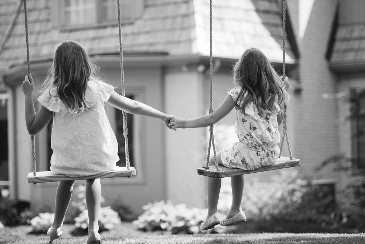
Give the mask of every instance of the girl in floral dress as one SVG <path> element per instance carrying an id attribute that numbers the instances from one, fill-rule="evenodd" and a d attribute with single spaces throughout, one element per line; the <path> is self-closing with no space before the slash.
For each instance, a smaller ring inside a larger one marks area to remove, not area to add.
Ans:
<path id="1" fill-rule="evenodd" d="M 166 125 L 172 117 L 142 103 L 127 98 L 116 93 L 113 87 L 97 79 L 96 67 L 83 47 L 74 41 L 65 41 L 60 44 L 56 50 L 52 66 L 49 71 L 48 77 L 43 85 L 42 93 L 38 100 L 41 105 L 39 112 L 35 112 L 33 101 L 33 93 L 34 87 L 33 82 L 29 82 L 30 77 L 26 76 L 22 86 L 25 97 L 25 115 L 28 132 L 32 135 L 39 133 L 49 122 L 53 117 L 53 124 L 51 142 L 53 153 L 51 159 L 51 171 L 58 174 L 91 176 L 114 169 L 119 160 L 117 140 L 109 122 L 104 107 L 106 102 L 118 109 L 127 112 L 161 119 Z M 101 243 L 101 238 L 98 232 L 98 224 L 101 196 L 101 190 L 100 179 L 86 180 L 86 201 L 88 210 L 89 224 L 88 228 L 89 234 L 87 243 Z M 74 180 L 59 182 L 56 195 L 55 205 L 55 216 L 53 224 L 48 231 L 50 243 L 61 236 L 63 220 L 71 197 Z"/>
<path id="2" fill-rule="evenodd" d="M 229 91 L 227 96 L 220 107 L 213 113 L 189 120 L 174 118 L 171 120 L 169 125 L 174 129 L 179 128 L 188 128 L 205 127 L 218 122 L 224 117 L 235 107 L 236 118 L 235 127 L 239 141 L 217 153 L 217 159 L 218 163 L 230 168 L 238 168 L 248 170 L 252 170 L 260 167 L 274 164 L 279 156 L 279 150 L 280 136 L 278 125 L 281 121 L 281 105 L 289 98 L 285 88 L 288 84 L 287 79 L 283 82 L 272 67 L 266 56 L 259 50 L 255 48 L 251 48 L 244 52 L 242 56 L 235 65 L 233 72 L 235 87 Z M 201 226 L 201 230 L 211 229 L 218 224 L 225 226 L 235 224 L 242 221 L 246 221 L 246 217 L 241 208 L 242 195 L 243 189 L 243 175 L 231 177 L 231 182 L 233 199 L 231 208 L 225 219 L 220 220 L 217 215 L 217 207 L 221 183 L 221 179 L 208 178 L 208 212 L 206 220 Z M 214 159 L 210 159 L 210 165 L 214 165 Z"/>

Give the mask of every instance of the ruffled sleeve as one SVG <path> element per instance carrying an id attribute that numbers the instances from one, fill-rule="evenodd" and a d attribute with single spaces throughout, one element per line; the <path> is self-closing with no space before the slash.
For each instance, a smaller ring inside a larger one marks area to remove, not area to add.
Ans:
<path id="1" fill-rule="evenodd" d="M 52 88 L 45 91 L 40 95 L 38 99 L 37 99 L 40 104 L 49 110 L 53 112 L 59 112 L 60 110 L 60 104 L 61 102 L 57 94 L 57 89 L 56 87 L 52 87 Z"/>
<path id="2" fill-rule="evenodd" d="M 101 92 L 100 91 L 102 98 L 102 99 L 104 102 L 108 101 L 111 95 L 114 90 L 114 87 L 104 82 L 100 81 L 99 81 Z"/>
<path id="3" fill-rule="evenodd" d="M 234 87 L 234 88 L 228 91 L 227 93 L 237 104 L 237 100 L 239 95 L 241 91 L 241 88 L 239 87 Z"/>

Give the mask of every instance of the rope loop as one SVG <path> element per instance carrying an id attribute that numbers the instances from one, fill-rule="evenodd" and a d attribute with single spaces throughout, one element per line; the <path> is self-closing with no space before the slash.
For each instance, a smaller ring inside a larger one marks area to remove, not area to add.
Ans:
<path id="1" fill-rule="evenodd" d="M 210 0 L 210 50 L 210 54 L 209 65 L 210 63 L 209 76 L 209 114 L 213 113 L 213 101 L 212 103 L 213 95 L 213 65 L 212 44 L 212 0 Z M 210 136 L 208 146 L 208 150 L 205 169 L 209 168 L 210 152 L 211 147 L 213 147 L 214 157 L 216 169 L 218 170 L 218 162 L 216 156 L 216 149 L 214 141 L 214 136 L 213 127 L 214 129 L 213 123 L 210 127 L 209 132 L 210 130 Z"/>
<path id="2" fill-rule="evenodd" d="M 283 57 L 282 72 L 283 70 L 282 80 L 284 81 L 286 76 L 285 61 L 285 56 L 286 36 L 286 28 L 285 30 L 286 22 L 286 4 L 285 0 L 282 0 L 282 10 L 283 14 L 282 19 L 282 43 Z M 281 157 L 283 149 L 284 140 L 286 139 L 287 143 L 288 151 L 289 151 L 290 159 L 294 159 L 292 157 L 292 153 L 287 133 L 287 104 L 288 103 L 284 102 L 283 117 L 283 134 L 281 138 L 280 147 L 280 152 L 279 157 Z"/>
<path id="3" fill-rule="evenodd" d="M 30 67 L 29 40 L 28 35 L 29 37 L 28 30 L 27 9 L 27 5 L 26 0 L 23 0 L 24 10 L 24 17 L 25 31 L 26 49 L 27 68 L 27 74 L 29 78 L 31 73 Z M 36 176 L 36 146 L 35 135 L 31 136 L 31 140 L 32 156 L 32 168 L 33 176 Z"/>
<path id="4" fill-rule="evenodd" d="M 126 88 L 125 87 L 124 72 L 123 59 L 124 61 L 123 53 L 123 49 L 122 34 L 121 27 L 120 0 L 117 0 L 118 20 L 119 34 L 119 38 L 120 58 L 121 77 L 122 95 L 123 96 L 125 96 L 126 91 L 125 93 Z M 125 154 L 126 166 L 129 171 L 130 168 L 129 152 L 128 145 L 128 132 L 127 119 L 127 115 L 124 111 L 122 112 L 123 118 L 123 135 L 125 139 Z"/>

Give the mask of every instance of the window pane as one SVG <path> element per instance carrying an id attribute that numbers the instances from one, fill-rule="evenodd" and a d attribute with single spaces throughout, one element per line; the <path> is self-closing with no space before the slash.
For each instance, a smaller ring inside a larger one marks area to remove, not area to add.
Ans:
<path id="1" fill-rule="evenodd" d="M 117 162 L 117 166 L 121 166 L 124 167 L 126 166 L 125 155 L 125 140 L 123 134 L 123 118 L 122 111 L 118 109 L 115 109 L 115 116 L 116 130 L 115 132 L 118 143 L 118 154 L 120 158 L 120 162 Z M 134 118 L 132 114 L 127 114 L 128 139 L 129 158 L 130 160 L 131 166 L 134 167 L 134 155 L 133 157 L 134 149 L 134 137 L 133 132 L 134 127 L 133 122 Z M 128 95 L 127 97 L 131 99 L 135 99 L 133 95 Z"/>
<path id="2" fill-rule="evenodd" d="M 120 3 L 120 8 L 121 22 L 128 22 L 140 18 L 144 8 L 144 0 L 121 0 Z M 117 22 L 118 19 L 117 2 L 116 0 L 101 0 L 100 2 L 99 13 L 99 21 L 100 23 L 107 22 Z"/>
<path id="3" fill-rule="evenodd" d="M 8 133 L 7 112 L 7 107 L 6 103 L 4 104 L 0 103 L 0 149 L 1 147 L 0 154 L 0 181 L 9 181 L 9 171 L 8 152 Z"/>
<path id="4" fill-rule="evenodd" d="M 358 168 L 362 170 L 365 170 L 365 93 L 363 92 L 362 91 L 362 95 L 360 95 L 358 103 L 357 115 L 356 120 L 357 118 L 357 139 L 358 143 L 357 147 L 358 157 Z"/>
<path id="5" fill-rule="evenodd" d="M 68 26 L 77 25 L 91 24 L 96 23 L 96 13 L 95 0 L 64 0 L 64 7 L 63 11 L 64 17 L 64 25 Z"/>
<path id="6" fill-rule="evenodd" d="M 48 124 L 46 128 L 47 130 L 47 161 L 47 168 L 48 172 L 50 170 L 51 162 L 51 157 L 53 153 L 53 151 L 51 147 L 51 138 L 53 123 L 53 117 Z"/>
<path id="7" fill-rule="evenodd" d="M 100 6 L 99 17 L 100 22 L 108 22 L 117 21 L 117 7 L 116 9 L 117 4 L 116 0 L 101 0 Z"/>

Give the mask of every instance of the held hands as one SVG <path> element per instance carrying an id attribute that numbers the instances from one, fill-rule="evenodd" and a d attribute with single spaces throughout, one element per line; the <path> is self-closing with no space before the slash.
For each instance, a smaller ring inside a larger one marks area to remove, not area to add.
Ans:
<path id="1" fill-rule="evenodd" d="M 170 122 L 174 117 L 171 115 L 167 115 L 166 117 L 162 119 L 162 121 L 166 127 L 169 127 L 167 128 L 172 129 L 169 124 Z"/>
<path id="2" fill-rule="evenodd" d="M 178 128 L 185 128 L 185 120 L 183 119 L 175 118 L 175 117 L 171 119 L 169 125 L 168 124 L 169 128 L 170 128 L 174 130 L 176 130 Z"/>
<path id="3" fill-rule="evenodd" d="M 22 84 L 22 89 L 25 96 L 32 96 L 33 94 L 34 88 L 34 84 L 31 74 L 28 79 L 28 76 L 25 76 L 25 79 Z M 29 79 L 30 77 L 30 81 Z"/>

